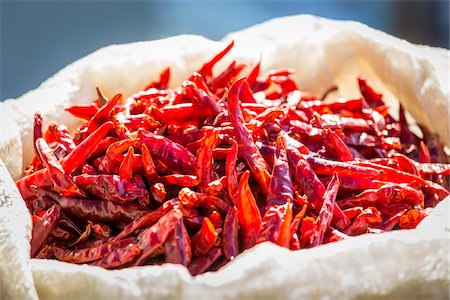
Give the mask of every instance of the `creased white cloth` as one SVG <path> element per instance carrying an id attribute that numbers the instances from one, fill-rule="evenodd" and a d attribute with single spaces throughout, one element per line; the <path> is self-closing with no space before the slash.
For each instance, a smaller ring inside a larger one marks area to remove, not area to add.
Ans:
<path id="1" fill-rule="evenodd" d="M 0 137 L 0 179 L 0 299 L 156 299 L 324 299 L 331 298 L 354 299 L 387 297 L 392 299 L 449 298 L 449 198 L 443 201 L 417 229 L 376 235 L 367 235 L 311 249 L 294 252 L 269 244 L 261 244 L 239 256 L 221 270 L 193 278 L 183 267 L 168 264 L 157 267 L 141 267 L 114 271 L 53 261 L 29 259 L 30 217 L 10 177 L 19 178 L 24 164 L 30 161 L 33 155 L 32 138 L 33 113 L 40 111 L 46 124 L 53 120 L 74 127 L 77 122 L 62 109 L 75 103 L 88 103 L 94 98 L 97 83 L 108 96 L 118 92 L 129 95 L 143 87 L 150 79 L 155 79 L 163 68 L 170 66 L 172 73 L 171 85 L 177 85 L 204 62 L 223 48 L 227 41 L 234 38 L 236 46 L 217 67 L 217 71 L 235 59 L 241 62 L 256 63 L 261 57 L 263 71 L 275 68 L 290 68 L 296 71 L 295 78 L 303 89 L 321 94 L 333 85 L 339 86 L 339 95 L 345 97 L 358 96 L 356 76 L 363 73 L 375 88 L 383 93 L 394 107 L 398 99 L 417 121 L 427 125 L 431 130 L 440 134 L 442 142 L 450 147 L 449 110 L 449 51 L 412 44 L 354 22 L 335 21 L 309 16 L 293 16 L 270 21 L 227 36 L 223 42 L 216 42 L 197 36 L 180 36 L 161 40 L 106 47 L 70 65 L 45 82 L 38 88 L 17 99 L 0 103 L 1 130 Z"/>

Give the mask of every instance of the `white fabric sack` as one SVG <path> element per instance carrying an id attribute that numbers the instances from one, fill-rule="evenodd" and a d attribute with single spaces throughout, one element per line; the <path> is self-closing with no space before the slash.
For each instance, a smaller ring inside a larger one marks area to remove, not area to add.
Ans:
<path id="1" fill-rule="evenodd" d="M 394 105 L 398 99 L 416 120 L 439 134 L 443 143 L 450 147 L 449 110 L 449 51 L 412 44 L 354 22 L 335 21 L 309 16 L 295 16 L 273 20 L 227 36 L 222 43 L 195 36 L 180 36 L 161 40 L 106 47 L 68 66 L 34 90 L 17 99 L 0 103 L 0 299 L 235 299 L 325 299 L 329 298 L 350 299 L 374 298 L 409 299 L 419 298 L 448 299 L 450 282 L 449 265 L 449 197 L 441 202 L 430 215 L 414 230 L 391 232 L 379 235 L 366 235 L 310 249 L 293 252 L 268 243 L 259 245 L 247 251 L 217 272 L 210 272 L 194 278 L 181 266 L 168 264 L 152 267 L 142 267 L 111 271 L 96 267 L 63 263 L 58 261 L 29 259 L 29 243 L 31 228 L 30 216 L 11 178 L 19 179 L 23 168 L 33 157 L 32 137 L 33 115 L 37 110 L 42 113 L 45 125 L 54 120 L 74 128 L 78 122 L 62 109 L 76 103 L 89 103 L 95 96 L 95 84 L 99 85 L 108 97 L 120 91 L 127 96 L 140 89 L 151 79 L 156 79 L 163 68 L 170 66 L 172 71 L 171 86 L 178 85 L 205 62 L 223 48 L 230 39 L 235 39 L 235 47 L 215 69 L 219 70 L 234 59 L 240 62 L 255 63 L 261 58 L 263 70 L 289 68 L 296 70 L 294 77 L 303 89 L 320 95 L 331 86 L 338 85 L 340 97 L 358 96 L 356 77 L 361 74 Z"/>

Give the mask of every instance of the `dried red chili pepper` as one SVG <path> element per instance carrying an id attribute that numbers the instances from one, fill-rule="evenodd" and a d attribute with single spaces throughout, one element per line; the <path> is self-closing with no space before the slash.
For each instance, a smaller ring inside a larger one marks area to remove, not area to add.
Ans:
<path id="1" fill-rule="evenodd" d="M 31 248 L 30 253 L 31 257 L 35 257 L 38 253 L 44 243 L 50 235 L 55 227 L 56 227 L 59 220 L 61 207 L 57 205 L 54 205 L 47 210 L 40 220 L 33 224 L 32 234 L 31 241 Z"/>

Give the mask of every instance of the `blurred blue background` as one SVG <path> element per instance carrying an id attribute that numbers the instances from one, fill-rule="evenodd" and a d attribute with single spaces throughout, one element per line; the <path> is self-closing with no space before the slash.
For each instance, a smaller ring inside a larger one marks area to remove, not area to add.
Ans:
<path id="1" fill-rule="evenodd" d="M 412 42 L 449 48 L 449 1 L 219 1 L 52 1 L 16 1 L 0 0 L 1 20 L 1 74 L 0 99 L 15 98 L 36 87 L 46 79 L 68 64 L 106 45 L 156 39 L 185 33 L 198 34 L 218 40 L 228 33 L 277 17 L 299 14 L 311 14 L 336 19 L 360 21 L 372 27 L 406 39 Z"/>

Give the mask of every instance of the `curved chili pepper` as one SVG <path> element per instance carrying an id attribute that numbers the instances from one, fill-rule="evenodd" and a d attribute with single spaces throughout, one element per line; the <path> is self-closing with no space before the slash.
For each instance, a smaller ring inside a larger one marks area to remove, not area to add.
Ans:
<path id="1" fill-rule="evenodd" d="M 133 176 L 133 171 L 132 167 L 134 155 L 134 147 L 130 146 L 126 155 L 125 158 L 121 164 L 119 168 L 119 177 L 124 180 L 129 181 Z"/>
<path id="2" fill-rule="evenodd" d="M 212 69 L 216 63 L 222 59 L 232 48 L 234 45 L 234 40 L 231 40 L 227 47 L 215 56 L 208 62 L 203 65 L 196 73 L 198 73 L 204 77 L 206 79 L 213 76 L 212 75 Z M 188 80 L 192 80 L 192 76 L 191 78 Z"/>
<path id="3" fill-rule="evenodd" d="M 232 139 L 230 151 L 226 157 L 225 168 L 226 175 L 227 181 L 227 194 L 229 201 L 235 205 L 237 205 L 238 193 L 238 181 L 236 169 L 236 164 L 238 152 L 238 146 L 236 141 Z"/>
<path id="4" fill-rule="evenodd" d="M 60 205 L 64 211 L 71 215 L 95 221 L 104 222 L 129 222 L 145 214 L 147 210 L 138 205 L 130 203 L 122 204 L 109 201 L 103 201 L 87 199 L 81 199 L 65 197 L 57 193 L 40 189 L 35 187 L 31 188 L 38 198 L 39 197 L 45 196 Z"/>
<path id="5" fill-rule="evenodd" d="M 241 231 L 240 232 L 242 244 L 243 249 L 247 249 L 255 245 L 261 225 L 261 216 L 254 197 L 249 186 L 248 181 L 250 174 L 247 170 L 241 177 L 239 184 L 238 196 L 237 201 L 238 215 L 240 227 Z"/>
<path id="6" fill-rule="evenodd" d="M 160 159 L 171 168 L 193 174 L 195 167 L 195 156 L 184 147 L 162 136 L 156 135 L 149 132 L 138 131 L 138 137 L 141 143 L 145 144 L 148 148 L 150 153 L 156 156 Z"/>
<path id="7" fill-rule="evenodd" d="M 101 125 L 98 129 L 93 132 L 88 136 L 82 142 L 76 146 L 76 148 L 65 157 L 59 161 L 67 174 L 70 174 L 76 169 L 92 154 L 96 147 L 99 142 L 106 136 L 113 126 L 113 122 L 106 122 Z"/>
<path id="8" fill-rule="evenodd" d="M 347 208 L 356 206 L 367 207 L 372 207 L 381 208 L 393 203 L 403 201 L 412 205 L 419 204 L 423 204 L 424 196 L 422 192 L 404 184 L 398 184 L 388 183 L 377 189 L 368 189 L 357 195 L 356 196 L 338 201 L 340 207 Z"/>
<path id="9" fill-rule="evenodd" d="M 196 154 L 196 177 L 200 180 L 199 187 L 199 192 L 205 192 L 209 183 L 212 181 L 213 176 L 212 171 L 212 167 L 214 162 L 213 157 L 213 150 L 216 144 L 217 140 L 217 131 L 212 127 L 203 127 L 204 136 L 200 143 L 200 148 Z"/>
<path id="10" fill-rule="evenodd" d="M 31 237 L 31 248 L 30 253 L 31 257 L 35 257 L 38 253 L 44 243 L 51 234 L 53 230 L 57 225 L 60 216 L 61 206 L 55 205 L 48 209 L 39 221 L 33 225 Z"/>
<path id="11" fill-rule="evenodd" d="M 51 247 L 54 255 L 59 260 L 67 262 L 76 263 L 85 263 L 95 261 L 100 259 L 115 250 L 126 246 L 133 242 L 136 239 L 132 237 L 132 238 L 123 239 L 118 241 L 114 241 L 101 244 L 97 246 L 75 250 L 64 249 L 56 246 Z"/>
<path id="12" fill-rule="evenodd" d="M 275 157 L 272 171 L 271 178 L 268 190 L 267 201 L 266 207 L 270 207 L 276 204 L 283 205 L 288 202 L 293 202 L 293 186 L 291 177 L 289 167 L 286 151 L 284 147 L 283 140 L 280 135 L 277 139 L 276 144 Z"/>
<path id="13" fill-rule="evenodd" d="M 191 175 L 177 174 L 173 174 L 171 175 L 167 175 L 160 178 L 161 182 L 164 184 L 171 184 L 186 187 L 193 187 L 199 185 L 200 182 L 197 176 Z"/>
<path id="14" fill-rule="evenodd" d="M 153 183 L 159 181 L 159 176 L 156 170 L 156 168 L 147 146 L 144 144 L 142 144 L 141 148 L 142 158 L 141 156 L 143 166 L 144 168 L 144 174 L 146 178 L 149 183 Z"/>
<path id="15" fill-rule="evenodd" d="M 83 175 L 74 176 L 73 179 L 76 184 L 83 187 L 84 190 L 98 197 L 103 200 L 122 202 L 127 202 L 148 197 L 148 193 L 146 189 L 138 186 L 129 180 L 123 179 L 117 175 L 97 175 L 81 174 Z"/>
<path id="16" fill-rule="evenodd" d="M 244 124 L 244 120 L 241 108 L 239 102 L 239 96 L 242 85 L 245 79 L 242 78 L 235 81 L 233 85 L 231 86 L 228 98 L 228 109 L 234 128 L 235 128 L 236 140 L 240 147 L 240 150 L 248 164 L 253 174 L 260 185 L 264 193 L 267 194 L 268 187 L 271 177 L 268 171 L 268 166 L 258 149 L 255 145 L 251 134 Z"/>
<path id="17" fill-rule="evenodd" d="M 44 165 L 47 169 L 47 174 L 51 180 L 53 184 L 54 189 L 59 192 L 66 196 L 81 197 L 87 196 L 81 191 L 79 189 L 71 178 L 64 172 L 63 168 L 50 148 L 46 142 L 43 138 L 38 138 L 36 141 L 36 148 L 42 161 Z"/>
<path id="18" fill-rule="evenodd" d="M 114 107 L 122 98 L 122 94 L 117 94 L 112 98 L 108 100 L 106 104 L 102 106 L 90 120 L 88 124 L 87 132 L 88 134 L 98 129 L 103 122 L 107 120 L 107 117 L 110 113 Z"/>
<path id="19" fill-rule="evenodd" d="M 324 238 L 325 232 L 328 228 L 331 222 L 333 215 L 333 209 L 337 195 L 339 187 L 339 179 L 336 172 L 332 178 L 323 197 L 323 203 L 317 218 L 316 223 L 316 229 L 313 236 L 311 243 L 312 247 L 322 244 Z"/>
<path id="20" fill-rule="evenodd" d="M 69 112 L 71 114 L 75 117 L 80 119 L 83 121 L 88 121 L 97 113 L 99 108 L 96 104 L 92 103 L 90 104 L 78 105 L 74 105 L 65 109 L 65 111 Z"/>
<path id="21" fill-rule="evenodd" d="M 222 240 L 223 252 L 225 257 L 229 260 L 233 260 L 239 253 L 239 228 L 238 211 L 236 207 L 232 207 L 228 212 L 225 218 L 223 226 Z"/>
<path id="22" fill-rule="evenodd" d="M 111 269 L 115 268 L 120 267 L 128 263 L 131 263 L 135 258 L 139 256 L 142 251 L 141 247 L 137 244 L 129 244 L 123 247 L 115 249 L 101 259 L 93 263 L 92 265 L 102 267 L 107 269 Z"/>
<path id="23" fill-rule="evenodd" d="M 327 153 L 329 153 L 333 154 L 333 157 L 339 160 L 344 162 L 346 161 L 350 161 L 354 160 L 353 154 L 352 154 L 350 150 L 341 138 L 332 130 L 325 130 L 324 132 L 323 130 L 324 145 L 327 151 Z"/>

